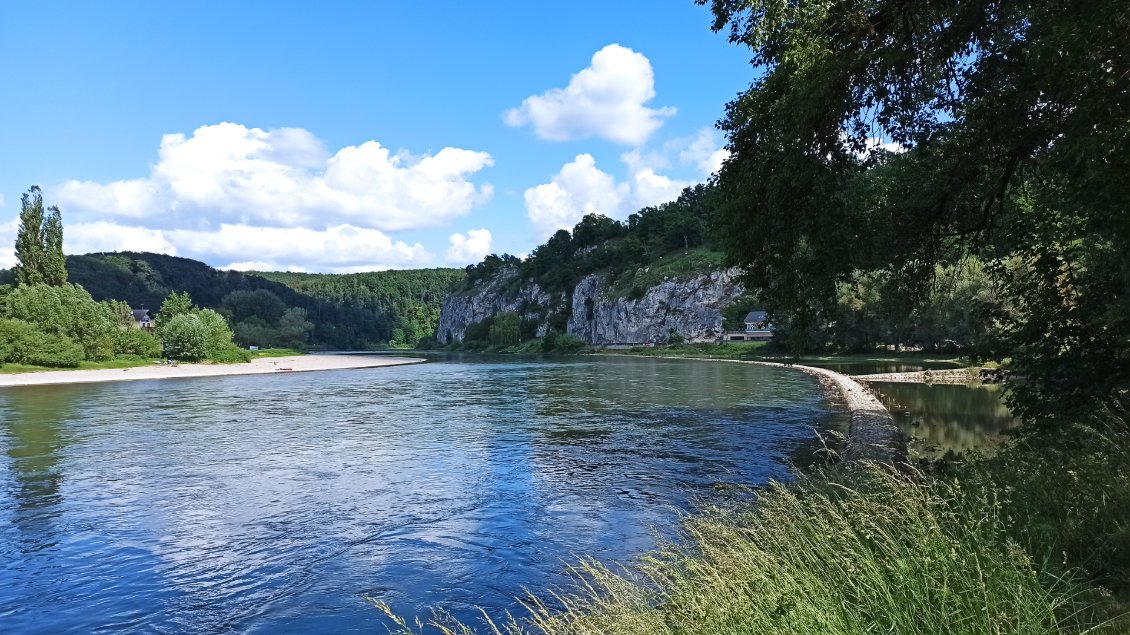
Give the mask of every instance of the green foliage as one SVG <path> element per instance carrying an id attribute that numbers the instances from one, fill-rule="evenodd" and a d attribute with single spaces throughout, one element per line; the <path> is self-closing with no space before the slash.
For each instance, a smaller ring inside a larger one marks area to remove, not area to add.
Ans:
<path id="1" fill-rule="evenodd" d="M 66 259 L 63 250 L 63 228 L 61 218 L 61 213 L 58 207 L 53 206 L 48 209 L 48 214 L 44 220 L 43 233 L 44 246 L 43 259 L 43 279 L 46 284 L 54 286 L 60 286 L 67 283 Z"/>
<path id="2" fill-rule="evenodd" d="M 439 313 L 443 298 L 463 277 L 464 273 L 457 269 L 419 269 L 338 275 L 274 272 L 253 274 L 264 279 L 283 284 L 315 302 L 330 305 L 350 314 L 332 325 L 326 325 L 321 318 L 324 310 L 320 306 L 294 304 L 290 306 L 306 309 L 305 319 L 315 325 L 311 336 L 314 343 L 324 343 L 328 332 L 351 333 L 353 338 L 372 343 L 394 342 L 398 344 L 415 345 L 421 338 L 435 333 L 439 322 Z"/>
<path id="3" fill-rule="evenodd" d="M 728 133 L 730 157 L 717 177 L 719 233 L 732 262 L 745 268 L 750 288 L 758 293 L 778 323 L 789 325 L 800 347 L 803 334 L 818 334 L 834 318 L 839 288 L 871 273 L 882 276 L 884 310 L 904 319 L 927 299 L 937 266 L 954 266 L 971 254 L 985 261 L 1001 293 L 996 346 L 1013 354 L 1013 409 L 1029 417 L 1087 413 L 1103 402 L 1126 400 L 1130 369 L 1130 218 L 1125 211 L 1130 189 L 1130 100 L 1125 99 L 1130 71 L 1126 34 L 1130 29 L 1130 10 L 1123 1 L 1101 0 L 1071 7 L 1049 0 L 1026 3 L 908 3 L 895 0 L 787 3 L 774 0 L 711 0 L 717 30 L 729 26 L 732 40 L 750 46 L 760 77 L 728 107 L 722 127 Z M 880 148 L 880 142 L 898 144 L 893 153 Z"/>
<path id="4" fill-rule="evenodd" d="M 547 353 L 561 353 L 566 354 L 579 352 L 588 345 L 583 340 L 567 333 L 562 333 L 550 329 L 542 339 L 541 344 L 541 351 Z"/>
<path id="5" fill-rule="evenodd" d="M 307 343 L 338 349 L 363 349 L 392 340 L 393 329 L 400 328 L 403 342 L 410 344 L 435 331 L 443 296 L 465 274 L 457 269 L 394 271 L 344 275 L 218 271 L 198 261 L 156 254 L 126 252 L 67 257 L 70 278 L 83 284 L 96 299 L 119 298 L 136 307 L 145 306 L 156 307 L 173 291 L 188 293 L 200 306 L 212 308 L 229 316 L 238 333 L 262 333 L 263 327 L 272 331 L 257 340 L 275 340 L 285 308 L 305 310 L 305 320 L 313 325 L 306 339 Z M 293 337 L 293 323 L 282 337 Z M 282 302 L 282 312 L 267 292 Z M 266 301 L 263 307 L 253 305 L 256 298 Z"/>
<path id="6" fill-rule="evenodd" d="M 254 353 L 246 349 L 241 348 L 231 341 L 219 344 L 219 345 L 209 349 L 207 358 L 209 362 L 220 363 L 245 363 L 250 362 L 253 357 L 255 357 Z"/>
<path id="7" fill-rule="evenodd" d="M 195 314 L 188 313 L 176 315 L 164 322 L 160 330 L 160 334 L 165 354 L 172 359 L 195 361 L 205 358 L 212 344 L 207 327 Z"/>
<path id="8" fill-rule="evenodd" d="M 474 350 L 485 348 L 490 342 L 490 333 L 493 322 L 493 316 L 489 316 L 480 321 L 468 324 L 464 332 L 463 343 L 464 347 Z"/>
<path id="9" fill-rule="evenodd" d="M 83 348 L 65 335 L 43 332 L 34 325 L 21 320 L 5 318 L 0 318 L 0 364 L 10 363 L 52 367 L 70 368 L 77 367 L 83 359 Z"/>
<path id="10" fill-rule="evenodd" d="M 1124 594 L 1130 591 L 1130 426 L 1123 416 L 1107 415 L 1090 424 L 1077 424 L 1049 430 L 1031 430 L 1022 436 L 1015 445 L 989 459 L 975 460 L 966 470 L 975 486 L 1000 489 L 1010 534 L 1036 558 L 1066 566 L 1081 568 L 1106 587 Z"/>
<path id="11" fill-rule="evenodd" d="M 45 284 L 58 286 L 66 283 L 67 277 L 62 249 L 63 235 L 60 211 L 55 205 L 47 209 L 45 214 L 41 191 L 38 186 L 33 186 L 21 198 L 20 224 L 17 235 L 15 249 L 18 262 L 13 271 L 16 282 L 21 285 Z"/>
<path id="12" fill-rule="evenodd" d="M 37 284 L 19 286 L 4 297 L 0 315 L 31 323 L 38 329 L 47 334 L 66 337 L 78 343 L 83 349 L 85 358 L 89 360 L 105 360 L 113 355 L 117 329 L 116 321 L 110 314 L 106 306 L 94 301 L 82 287 L 70 284 L 55 286 Z"/>
<path id="13" fill-rule="evenodd" d="M 132 355 L 144 358 L 159 358 L 162 354 L 162 348 L 160 340 L 151 332 L 135 328 L 126 328 L 117 331 L 114 348 L 115 354 L 124 355 Z"/>
<path id="14" fill-rule="evenodd" d="M 196 308 L 187 294 L 173 292 L 162 304 L 157 330 L 165 355 L 174 359 L 192 361 L 207 359 L 218 362 L 249 361 L 250 355 L 238 348 L 233 341 L 233 333 L 224 316 L 214 310 Z"/>
<path id="15" fill-rule="evenodd" d="M 161 307 L 156 317 L 156 321 L 158 332 L 162 329 L 163 325 L 170 323 L 176 317 L 189 314 L 196 310 L 196 308 L 187 292 L 173 292 L 168 295 L 161 304 Z"/>
<path id="16" fill-rule="evenodd" d="M 266 289 L 257 289 L 253 290 L 237 290 L 227 294 L 220 302 L 234 323 L 238 323 L 251 318 L 257 318 L 269 324 L 277 323 L 287 308 L 281 299 L 274 293 Z"/>
<path id="17" fill-rule="evenodd" d="M 638 285 L 640 298 L 646 289 L 661 281 L 664 275 L 680 276 L 692 272 L 696 274 L 716 269 L 721 262 L 720 254 L 713 250 L 716 241 L 710 230 L 713 207 L 711 186 L 699 185 L 684 189 L 677 200 L 641 210 L 623 223 L 597 214 L 588 214 L 570 231 L 560 229 L 523 261 L 509 255 L 488 255 L 481 263 L 467 267 L 465 279 L 459 289 L 468 292 L 483 281 L 495 279 L 505 270 L 513 270 L 519 279 L 534 282 L 548 292 L 569 292 L 583 276 L 604 271 L 611 280 L 620 280 L 617 286 L 623 296 L 631 293 Z M 637 270 L 644 271 L 668 255 L 670 260 L 679 262 L 675 268 L 663 273 L 657 272 L 649 277 L 641 273 L 639 283 L 632 282 Z M 694 257 L 679 261 L 678 257 L 693 253 Z"/>
<path id="18" fill-rule="evenodd" d="M 520 342 L 520 318 L 516 313 L 510 312 L 502 312 L 494 317 L 489 327 L 488 334 L 490 344 L 497 347 L 510 346 Z"/>

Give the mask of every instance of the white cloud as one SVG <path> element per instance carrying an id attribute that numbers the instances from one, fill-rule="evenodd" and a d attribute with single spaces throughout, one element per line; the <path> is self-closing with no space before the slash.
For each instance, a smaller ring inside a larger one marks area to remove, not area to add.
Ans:
<path id="1" fill-rule="evenodd" d="M 433 155 L 415 159 L 404 153 L 394 154 L 375 140 L 343 148 L 331 155 L 317 138 L 306 130 L 289 128 L 266 130 L 228 123 L 199 127 L 190 138 L 178 133 L 163 136 L 156 161 L 147 177 L 105 183 L 71 180 L 51 193 L 64 209 L 82 216 L 127 218 L 149 228 L 214 228 L 224 224 L 243 224 L 266 227 L 350 225 L 388 231 L 440 226 L 490 199 L 493 190 L 489 184 L 478 186 L 468 178 L 494 162 L 488 153 L 448 147 Z"/>
<path id="2" fill-rule="evenodd" d="M 612 217 L 621 215 L 623 205 L 631 192 L 628 183 L 617 183 L 613 177 L 597 168 L 593 157 L 589 154 L 576 155 L 572 162 L 565 164 L 549 183 L 541 184 L 526 190 L 524 196 L 528 214 L 540 239 L 547 237 L 559 229 L 570 229 L 587 214 L 597 213 Z"/>
<path id="3" fill-rule="evenodd" d="M 676 114 L 674 107 L 650 108 L 643 105 L 655 97 L 653 69 L 647 57 L 626 47 L 611 43 L 593 55 L 590 66 L 575 74 L 565 88 L 557 88 L 526 98 L 520 106 L 506 111 L 502 117 L 508 126 L 532 125 L 538 136 L 545 140 L 559 141 L 596 136 L 619 143 L 636 146 L 642 145 L 663 123 L 663 119 Z"/>
<path id="4" fill-rule="evenodd" d="M 663 154 L 655 153 L 645 154 L 636 149 L 623 154 L 620 160 L 628 167 L 632 190 L 632 200 L 637 208 L 652 206 L 675 200 L 684 188 L 694 185 L 692 181 L 677 180 L 657 173 L 656 170 L 670 167 Z"/>
<path id="5" fill-rule="evenodd" d="M 680 162 L 684 164 L 694 164 L 706 178 L 717 173 L 723 163 L 729 156 L 729 151 L 719 145 L 716 140 L 714 131 L 706 127 L 692 138 L 685 141 L 686 145 L 679 153 Z"/>
<path id="6" fill-rule="evenodd" d="M 0 268 L 9 268 L 13 266 L 17 263 L 14 246 L 18 230 L 19 222 L 18 218 L 14 218 L 6 222 L 0 223 L 0 245 L 4 246 L 0 248 Z"/>
<path id="7" fill-rule="evenodd" d="M 99 221 L 90 223 L 66 224 L 64 228 L 64 252 L 74 254 L 82 254 L 96 252 L 127 251 L 139 251 L 178 255 L 177 247 L 167 239 L 163 231 L 133 226 L 127 226 L 105 221 Z"/>
<path id="8" fill-rule="evenodd" d="M 448 263 L 464 265 L 478 262 L 491 252 L 492 235 L 488 229 L 473 229 L 468 231 L 466 235 L 457 232 L 449 237 L 450 246 L 444 256 Z"/>
<path id="9" fill-rule="evenodd" d="M 209 262 L 227 263 L 220 268 L 238 268 L 242 265 L 253 264 L 255 268 L 267 270 L 303 269 L 339 273 L 422 266 L 432 263 L 433 257 L 420 243 L 410 244 L 394 240 L 378 230 L 338 224 L 319 231 L 299 227 L 287 228 L 240 225 L 222 225 L 217 231 L 172 230 L 164 234 L 180 251 Z"/>
<path id="10" fill-rule="evenodd" d="M 410 244 L 394 240 L 378 230 L 342 225 L 317 230 L 298 227 L 288 228 L 225 224 L 214 230 L 170 229 L 150 229 L 101 221 L 92 223 L 69 224 L 65 229 L 65 252 L 82 253 L 116 251 L 146 251 L 199 259 L 222 269 L 312 271 L 342 273 L 425 266 L 432 264 L 434 257 L 419 243 Z M 14 239 L 16 222 L 0 225 L 0 237 L 10 229 Z"/>
<path id="11" fill-rule="evenodd" d="M 880 138 L 870 137 L 865 142 L 866 149 L 868 154 L 878 149 L 889 153 L 900 154 L 905 152 L 906 148 L 898 142 L 887 142 Z"/>

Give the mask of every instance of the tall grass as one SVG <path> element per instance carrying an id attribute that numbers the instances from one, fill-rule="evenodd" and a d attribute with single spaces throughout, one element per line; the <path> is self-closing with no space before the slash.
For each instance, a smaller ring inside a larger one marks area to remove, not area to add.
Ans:
<path id="1" fill-rule="evenodd" d="M 1099 625 L 1080 585 L 1031 559 L 1021 547 L 1008 539 L 1000 502 L 987 490 L 965 490 L 958 484 L 892 475 L 875 468 L 827 479 L 804 478 L 794 485 L 774 485 L 759 495 L 756 506 L 739 511 L 715 510 L 685 519 L 683 540 L 650 554 L 628 569 L 614 570 L 590 559 L 575 565 L 576 589 L 528 602 L 529 616 L 508 619 L 501 627 L 484 620 L 483 627 L 492 634 L 542 633 L 550 635 L 689 634 L 714 635 L 756 633 L 823 635 L 878 633 L 961 635 L 1114 632 L 1112 625 Z M 470 627 L 440 618 L 432 624 L 443 633 L 474 633 Z"/>

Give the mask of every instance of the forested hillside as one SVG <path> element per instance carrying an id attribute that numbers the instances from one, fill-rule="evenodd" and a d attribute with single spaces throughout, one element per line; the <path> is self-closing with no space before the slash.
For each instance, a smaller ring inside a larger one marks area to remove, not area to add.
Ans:
<path id="1" fill-rule="evenodd" d="M 167 296 L 174 291 L 186 292 L 201 307 L 215 309 L 227 317 L 240 344 L 286 346 L 306 344 L 341 349 L 361 349 L 393 343 L 414 344 L 419 337 L 434 331 L 442 293 L 464 274 L 459 270 L 443 269 L 402 272 L 396 271 L 346 275 L 290 274 L 259 274 L 217 270 L 199 261 L 153 253 L 122 252 L 67 256 L 68 279 L 86 288 L 95 300 L 114 299 L 156 310 Z"/>
<path id="2" fill-rule="evenodd" d="M 444 295 L 463 279 L 465 274 L 461 269 L 396 270 L 351 274 L 320 274 L 281 272 L 253 272 L 252 276 L 282 284 L 312 299 L 361 310 L 371 310 L 390 317 L 390 332 L 386 339 L 392 343 L 414 345 L 421 339 L 434 334 L 438 323 L 440 308 Z"/>

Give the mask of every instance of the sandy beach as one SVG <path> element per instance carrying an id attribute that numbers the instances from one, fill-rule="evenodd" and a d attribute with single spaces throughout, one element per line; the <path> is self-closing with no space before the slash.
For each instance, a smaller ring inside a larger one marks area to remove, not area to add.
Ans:
<path id="1" fill-rule="evenodd" d="M 313 354 L 309 355 L 255 359 L 248 364 L 194 364 L 182 363 L 171 367 L 161 364 L 123 369 L 75 370 L 50 371 L 0 375 L 0 388 L 9 387 L 57 384 L 224 376 L 370 368 L 418 363 L 425 360 L 415 358 L 371 355 Z"/>

